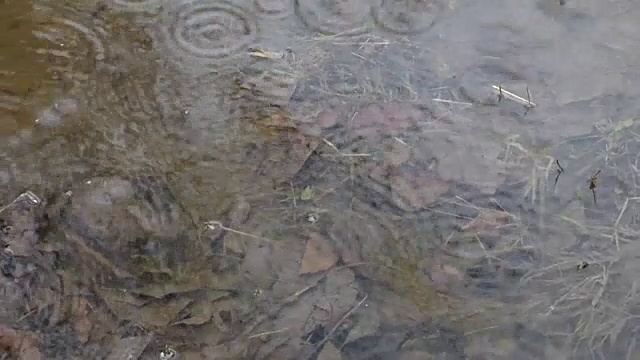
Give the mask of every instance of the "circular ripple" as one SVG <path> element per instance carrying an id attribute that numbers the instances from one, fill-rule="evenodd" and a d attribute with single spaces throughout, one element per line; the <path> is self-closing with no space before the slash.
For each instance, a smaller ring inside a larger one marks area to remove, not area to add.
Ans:
<path id="1" fill-rule="evenodd" d="M 155 13 L 161 9 L 162 4 L 162 0 L 113 0 L 113 4 L 116 9 L 120 9 L 127 12 L 140 13 Z"/>
<path id="2" fill-rule="evenodd" d="M 108 114 L 108 118 L 129 120 L 142 117 L 157 116 L 153 99 L 154 64 L 151 60 L 150 41 L 132 22 L 119 21 L 116 26 L 108 19 L 93 16 L 90 10 L 84 11 L 62 6 L 38 7 L 38 16 L 43 17 L 37 24 L 35 33 L 38 38 L 44 41 L 36 50 L 47 59 L 46 63 L 54 80 L 62 80 L 65 90 L 63 96 L 75 98 L 87 106 L 82 109 L 95 115 L 99 113 Z M 62 118 L 49 103 L 41 112 L 42 124 L 53 124 L 60 123 Z"/>
<path id="3" fill-rule="evenodd" d="M 292 7 L 292 4 L 291 0 L 254 0 L 255 7 L 260 13 L 270 17 L 285 17 L 289 15 Z"/>
<path id="4" fill-rule="evenodd" d="M 389 32 L 402 35 L 409 35 L 423 32 L 433 26 L 438 17 L 445 11 L 446 7 L 443 0 L 425 0 L 421 1 L 411 0 L 380 0 L 379 5 L 373 9 L 373 14 L 374 20 L 377 26 Z"/>
<path id="5" fill-rule="evenodd" d="M 343 34 L 354 35 L 365 33 L 370 27 L 371 17 L 371 8 L 367 1 L 355 0 L 295 0 L 294 5 L 295 12 L 298 17 L 306 26 L 312 30 L 322 34 L 331 35 Z"/>
<path id="6" fill-rule="evenodd" d="M 205 60 L 214 61 L 229 57 L 243 50 L 254 41 L 257 31 L 256 20 L 244 9 L 229 3 L 221 1 L 206 2 L 202 1 L 194 1 L 174 10 L 166 9 L 164 14 L 162 27 L 163 37 L 161 41 L 170 55 L 178 58 L 183 61 Z"/>
<path id="7" fill-rule="evenodd" d="M 96 63 L 104 61 L 107 55 L 105 44 L 105 39 L 108 33 L 99 21 L 90 23 L 90 14 L 66 8 L 36 7 L 35 12 L 39 18 L 36 23 L 35 37 L 45 42 L 45 45 L 36 49 L 38 53 L 48 58 L 48 63 L 54 74 L 67 77 L 74 76 L 82 77 L 83 74 L 72 75 L 75 73 L 85 72 L 89 68 L 95 68 Z"/>

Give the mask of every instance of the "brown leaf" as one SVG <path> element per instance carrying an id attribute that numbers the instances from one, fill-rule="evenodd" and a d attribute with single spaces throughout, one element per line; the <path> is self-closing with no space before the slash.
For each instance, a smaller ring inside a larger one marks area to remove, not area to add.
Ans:
<path id="1" fill-rule="evenodd" d="M 213 316 L 215 308 L 214 302 L 229 295 L 229 291 L 219 290 L 210 290 L 204 298 L 196 300 L 185 309 L 186 315 L 180 319 L 172 323 L 171 325 L 176 325 L 180 324 L 189 325 L 201 325 L 207 323 Z"/>
<path id="2" fill-rule="evenodd" d="M 338 360 L 342 359 L 340 351 L 330 342 L 328 342 L 323 348 L 318 357 L 318 360 Z"/>
<path id="3" fill-rule="evenodd" d="M 473 232 L 479 234 L 491 234 L 496 232 L 499 227 L 507 223 L 510 215 L 505 211 L 497 210 L 484 209 L 479 212 L 477 216 L 462 228 L 461 230 Z"/>
<path id="4" fill-rule="evenodd" d="M 385 137 L 397 135 L 402 132 L 413 126 L 424 117 L 424 113 L 412 104 L 404 103 L 388 103 L 384 104 L 371 104 L 362 108 L 356 113 L 351 122 L 351 126 L 356 134 L 362 136 L 371 141 L 375 141 Z"/>
<path id="5" fill-rule="evenodd" d="M 89 339 L 92 328 L 92 324 L 89 318 L 89 311 L 90 307 L 86 299 L 79 296 L 77 296 L 72 299 L 71 304 L 71 316 L 74 330 L 78 338 L 82 344 L 85 344 Z"/>
<path id="6" fill-rule="evenodd" d="M 149 327 L 163 328 L 170 324 L 177 316 L 181 312 L 190 304 L 191 299 L 183 298 L 176 298 L 178 299 L 173 299 L 163 302 L 155 302 L 145 305 L 136 312 L 132 320 L 139 322 L 144 326 Z"/>
<path id="7" fill-rule="evenodd" d="M 317 119 L 317 124 L 320 128 L 324 129 L 332 127 L 338 123 L 339 117 L 339 113 L 332 109 L 325 109 L 318 114 Z"/>
<path id="8" fill-rule="evenodd" d="M 315 233 L 309 233 L 305 251 L 302 261 L 299 273 L 300 275 L 314 273 L 326 270 L 332 267 L 337 262 L 338 257 L 329 241 L 319 234 Z"/>
<path id="9" fill-rule="evenodd" d="M 423 209 L 440 199 L 449 189 L 449 183 L 438 177 L 436 173 L 428 169 L 423 169 L 407 166 L 401 166 L 391 178 L 392 199 L 397 206 L 406 211 L 418 211 Z"/>
<path id="10" fill-rule="evenodd" d="M 261 122 L 264 126 L 279 129 L 296 129 L 297 127 L 291 116 L 282 112 L 277 112 L 270 114 L 261 119 Z"/>
<path id="11" fill-rule="evenodd" d="M 37 337 L 30 333 L 20 331 L 16 331 L 4 325 L 0 325 L 0 350 L 3 350 L 9 353 L 15 358 L 22 360 L 42 360 L 42 355 L 39 349 L 39 343 Z"/>
<path id="12" fill-rule="evenodd" d="M 122 338 L 115 341 L 111 346 L 112 350 L 107 359 L 108 360 L 134 359 L 138 359 L 152 339 L 152 336 L 141 336 L 137 337 L 132 337 Z"/>

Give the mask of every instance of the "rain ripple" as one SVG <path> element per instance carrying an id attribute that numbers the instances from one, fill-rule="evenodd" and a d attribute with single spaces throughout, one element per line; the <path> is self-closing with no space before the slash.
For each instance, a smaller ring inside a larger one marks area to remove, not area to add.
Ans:
<path id="1" fill-rule="evenodd" d="M 292 6 L 293 6 L 291 0 L 254 0 L 254 4 L 259 13 L 263 15 L 268 17 L 279 18 L 283 18 L 289 16 L 291 12 Z"/>
<path id="2" fill-rule="evenodd" d="M 84 110 L 93 114 L 101 113 L 112 118 L 127 119 L 155 114 L 152 94 L 154 77 L 150 46 L 151 42 L 141 29 L 136 29 L 135 24 L 112 18 L 108 12 L 97 12 L 91 8 L 40 5 L 34 10 L 38 18 L 35 37 L 48 42 L 36 50 L 39 54 L 46 58 L 52 80 L 61 81 L 66 92 L 63 96 L 74 98 L 87 105 Z M 62 124 L 55 116 L 52 121 L 40 121 L 51 125 Z M 52 113 L 46 109 L 41 113 L 46 114 Z M 42 120 L 50 118 L 45 116 Z"/>
<path id="3" fill-rule="evenodd" d="M 324 35 L 335 35 L 339 34 L 352 35 L 359 35 L 367 32 L 371 27 L 371 7 L 368 1 L 356 0 L 295 0 L 294 4 L 296 15 L 305 26 L 311 30 Z"/>
<path id="4" fill-rule="evenodd" d="M 139 13 L 157 13 L 161 9 L 163 1 L 161 0 L 113 0 L 113 4 L 115 9 L 121 10 L 126 12 Z"/>
<path id="5" fill-rule="evenodd" d="M 422 1 L 408 0 L 380 0 L 379 5 L 373 9 L 373 15 L 376 26 L 390 33 L 402 35 L 409 35 L 421 33 L 429 30 L 447 9 L 449 1 L 445 0 L 426 0 Z"/>
<path id="6" fill-rule="evenodd" d="M 177 7 L 166 6 L 161 15 L 157 42 L 160 52 L 164 52 L 175 59 L 183 68 L 188 68 L 194 65 L 210 65 L 219 63 L 241 52 L 254 42 L 257 34 L 257 21 L 251 13 L 245 9 L 225 1 L 216 0 L 210 1 L 194 0 Z"/>

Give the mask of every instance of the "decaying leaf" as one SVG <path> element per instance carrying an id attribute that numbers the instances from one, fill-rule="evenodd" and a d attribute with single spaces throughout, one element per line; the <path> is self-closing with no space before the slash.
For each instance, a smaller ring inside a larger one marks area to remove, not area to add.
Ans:
<path id="1" fill-rule="evenodd" d="M 397 206 L 407 211 L 418 211 L 423 209 L 439 200 L 449 189 L 449 183 L 438 177 L 436 173 L 428 169 L 422 169 L 413 167 L 403 164 L 391 178 L 392 199 Z"/>
<path id="2" fill-rule="evenodd" d="M 139 336 L 137 337 L 131 337 L 123 338 L 116 340 L 112 346 L 112 350 L 107 359 L 108 360 L 137 359 L 139 358 L 142 353 L 148 345 L 153 338 L 149 336 Z"/>
<path id="3" fill-rule="evenodd" d="M 165 327 L 174 320 L 180 312 L 188 306 L 191 300 L 184 297 L 178 297 L 172 300 L 152 302 L 140 299 L 126 291 L 121 291 L 114 289 L 101 289 L 99 292 L 102 297 L 109 308 L 120 320 L 130 320 L 148 326 Z"/>
<path id="4" fill-rule="evenodd" d="M 190 304 L 191 299 L 185 298 L 178 298 L 167 301 L 156 302 L 148 304 L 141 308 L 135 313 L 135 317 L 131 319 L 140 323 L 146 327 L 154 327 L 163 328 L 170 324 L 178 315 L 181 312 Z"/>
<path id="5" fill-rule="evenodd" d="M 0 325 L 0 350 L 5 351 L 15 358 L 22 360 L 40 360 L 43 358 L 39 348 L 39 341 L 35 335 L 27 332 L 17 331 L 10 328 L 4 325 Z"/>
<path id="6" fill-rule="evenodd" d="M 84 297 L 78 296 L 73 296 L 70 307 L 72 321 L 74 330 L 77 336 L 81 343 L 86 343 L 89 339 L 92 328 L 92 323 L 89 317 L 90 309 L 90 305 Z"/>
<path id="7" fill-rule="evenodd" d="M 204 270 L 194 271 L 190 272 L 178 281 L 162 283 L 160 282 L 147 284 L 130 291 L 135 294 L 153 297 L 159 299 L 165 298 L 168 295 L 174 295 L 204 289 L 229 289 L 234 288 L 238 283 L 238 276 L 234 274 L 216 274 L 206 269 Z"/>
<path id="8" fill-rule="evenodd" d="M 328 342 L 323 348 L 318 357 L 318 360 L 338 360 L 342 359 L 342 357 L 340 351 L 330 342 Z"/>
<path id="9" fill-rule="evenodd" d="M 462 230 L 476 233 L 477 234 L 491 234 L 496 232 L 499 227 L 507 223 L 509 219 L 509 215 L 507 212 L 499 210 L 482 209 L 477 216 L 462 228 Z"/>
<path id="10" fill-rule="evenodd" d="M 396 136 L 413 126 L 423 119 L 425 115 L 420 109 L 413 104 L 407 103 L 385 103 L 383 104 L 370 104 L 358 110 L 351 121 L 351 125 L 354 133 L 371 141 L 378 141 L 383 138 L 389 136 Z"/>
<path id="11" fill-rule="evenodd" d="M 308 234 L 308 239 L 303 257 L 299 274 L 310 274 L 329 269 L 337 262 L 338 257 L 329 241 L 319 234 L 313 232 Z"/>
<path id="12" fill-rule="evenodd" d="M 229 295 L 230 292 L 218 290 L 210 290 L 204 298 L 194 301 L 189 307 L 185 309 L 186 314 L 180 319 L 172 323 L 172 325 L 184 324 L 185 325 L 201 325 L 206 323 L 211 320 L 216 306 L 213 303 L 217 300 Z"/>

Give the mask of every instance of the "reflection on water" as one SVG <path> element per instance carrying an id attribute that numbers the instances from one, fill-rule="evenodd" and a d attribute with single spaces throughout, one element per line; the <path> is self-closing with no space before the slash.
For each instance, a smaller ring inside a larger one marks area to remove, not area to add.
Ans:
<path id="1" fill-rule="evenodd" d="M 0 137 L 0 180 L 5 207 L 0 207 L 2 287 L 20 296 L 1 298 L 7 309 L 0 313 L 0 348 L 20 357 L 40 350 L 43 357 L 157 356 L 169 346 L 189 358 L 201 353 L 225 353 L 230 358 L 283 359 L 293 358 L 394 359 L 398 358 L 485 359 L 636 358 L 637 300 L 637 170 L 638 24 L 639 7 L 631 2 L 521 2 L 449 0 L 347 1 L 160 0 L 95 2 L 36 0 L 0 3 Z M 495 91 L 494 85 L 538 104 L 530 110 Z M 12 200 L 27 188 L 43 198 L 41 205 Z M 587 180 L 597 170 L 601 170 L 595 203 Z M 35 330 L 42 339 L 40 348 L 31 341 Z"/>

